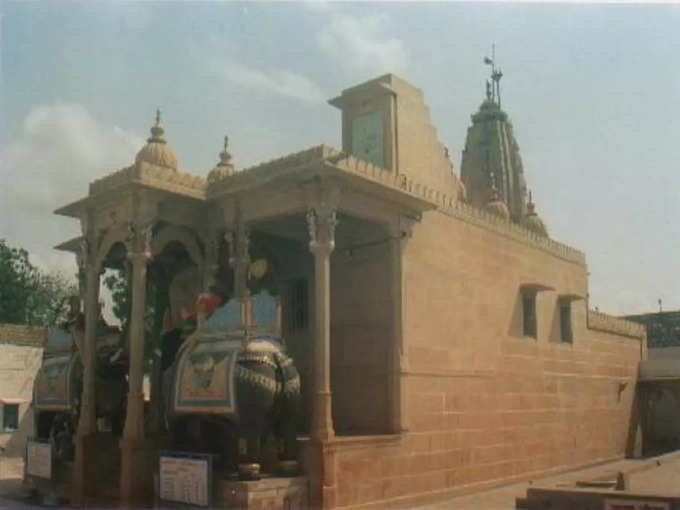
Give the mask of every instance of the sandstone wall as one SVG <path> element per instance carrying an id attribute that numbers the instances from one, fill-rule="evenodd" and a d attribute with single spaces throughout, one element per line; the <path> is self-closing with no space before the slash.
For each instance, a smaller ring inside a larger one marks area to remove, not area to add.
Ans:
<path id="1" fill-rule="evenodd" d="M 384 505 L 387 500 L 413 501 L 474 486 L 497 483 L 623 456 L 627 439 L 638 366 L 645 344 L 643 329 L 601 314 L 587 313 L 585 299 L 572 302 L 573 343 L 560 342 L 558 296 L 563 295 L 587 296 L 587 272 L 584 264 L 538 249 L 536 245 L 436 211 L 425 214 L 408 242 L 404 258 L 405 300 L 404 334 L 407 358 L 401 385 L 406 394 L 405 420 L 408 431 L 400 435 L 369 438 L 351 443 L 341 437 L 328 449 L 324 465 L 327 503 L 332 507 Z M 553 288 L 537 295 L 537 339 L 523 336 L 520 285 L 533 283 Z"/>

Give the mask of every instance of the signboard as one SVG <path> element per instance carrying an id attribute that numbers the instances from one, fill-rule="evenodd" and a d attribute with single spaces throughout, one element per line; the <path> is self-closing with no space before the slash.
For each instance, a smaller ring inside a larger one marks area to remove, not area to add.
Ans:
<path id="1" fill-rule="evenodd" d="M 178 452 L 160 452 L 159 457 L 159 496 L 162 501 L 182 503 L 203 507 L 207 507 L 211 504 L 212 479 L 212 459 L 210 455 L 195 454 Z"/>
<path id="2" fill-rule="evenodd" d="M 41 442 L 27 438 L 26 445 L 26 456 L 25 469 L 26 475 L 47 479 L 51 479 L 52 471 L 52 446 L 48 441 Z"/>
<path id="3" fill-rule="evenodd" d="M 604 510 L 670 510 L 670 504 L 666 502 L 655 501 L 651 500 L 629 499 L 605 499 Z"/>

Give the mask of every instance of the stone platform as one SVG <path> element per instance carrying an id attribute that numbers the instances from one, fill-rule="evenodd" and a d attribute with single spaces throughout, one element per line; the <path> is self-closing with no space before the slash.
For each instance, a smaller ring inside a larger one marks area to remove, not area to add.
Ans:
<path id="1" fill-rule="evenodd" d="M 214 486 L 215 495 L 214 506 L 218 508 L 226 508 L 254 510 L 309 510 L 309 484 L 307 477 L 264 477 L 258 481 L 235 481 L 223 479 L 216 479 Z"/>

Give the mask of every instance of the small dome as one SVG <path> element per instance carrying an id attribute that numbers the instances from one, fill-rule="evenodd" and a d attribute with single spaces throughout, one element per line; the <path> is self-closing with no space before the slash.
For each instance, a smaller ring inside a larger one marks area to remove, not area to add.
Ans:
<path id="1" fill-rule="evenodd" d="M 547 237 L 548 236 L 547 229 L 543 221 L 537 214 L 535 211 L 535 206 L 532 200 L 531 193 L 529 193 L 529 201 L 527 205 L 528 210 L 524 220 L 524 226 L 528 229 L 539 235 Z"/>
<path id="2" fill-rule="evenodd" d="M 208 183 L 211 184 L 231 175 L 235 174 L 235 168 L 231 161 L 231 155 L 228 151 L 228 136 L 224 136 L 224 145 L 223 150 L 220 154 L 220 161 L 214 169 L 209 172 L 207 179 Z"/>
<path id="3" fill-rule="evenodd" d="M 491 186 L 491 193 L 490 198 L 485 207 L 486 211 L 492 214 L 503 218 L 504 219 L 508 220 L 510 216 L 509 210 L 504 200 L 500 199 L 496 185 L 495 176 L 494 172 L 491 172 L 490 176 Z"/>
<path id="4" fill-rule="evenodd" d="M 488 212 L 492 214 L 503 218 L 507 220 L 510 215 L 509 210 L 505 202 L 500 200 L 493 200 L 488 202 L 485 208 Z"/>
<path id="5" fill-rule="evenodd" d="M 178 167 L 177 160 L 173 152 L 168 146 L 165 139 L 163 138 L 164 130 L 160 122 L 160 110 L 157 110 L 156 123 L 151 129 L 151 137 L 147 140 L 147 144 L 137 153 L 135 160 L 137 164 L 143 161 L 150 164 L 167 168 L 177 171 Z"/>

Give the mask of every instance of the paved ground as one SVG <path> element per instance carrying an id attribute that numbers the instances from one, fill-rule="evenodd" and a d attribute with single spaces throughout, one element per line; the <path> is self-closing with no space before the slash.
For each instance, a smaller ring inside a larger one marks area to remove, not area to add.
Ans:
<path id="1" fill-rule="evenodd" d="M 418 506 L 418 510 L 464 510 L 468 509 L 499 510 L 515 510 L 515 498 L 525 496 L 527 488 L 536 487 L 570 488 L 574 486 L 577 481 L 616 480 L 618 472 L 628 473 L 629 491 L 639 492 L 673 494 L 680 494 L 680 451 L 664 455 L 648 459 L 628 459 L 601 464 L 556 475 L 503 486 L 488 490 L 449 498 L 436 503 Z"/>
<path id="2" fill-rule="evenodd" d="M 6 479 L 0 480 L 0 509 L 11 508 L 21 508 L 28 509 L 33 508 L 37 509 L 41 507 L 31 503 L 29 495 L 21 486 L 21 479 L 15 478 Z"/>
<path id="3" fill-rule="evenodd" d="M 502 486 L 492 489 L 449 498 L 438 502 L 411 508 L 419 510 L 515 510 L 515 498 L 524 496 L 529 487 L 574 487 L 576 481 L 615 480 L 619 472 L 627 473 L 629 484 L 629 490 L 637 492 L 652 492 L 672 494 L 680 494 L 680 451 L 644 460 L 623 460 L 596 465 L 555 475 Z M 30 494 L 22 487 L 20 478 L 16 478 L 16 473 L 12 473 L 13 477 L 0 479 L 0 509 L 11 508 L 37 509 L 42 507 L 30 498 Z"/>

